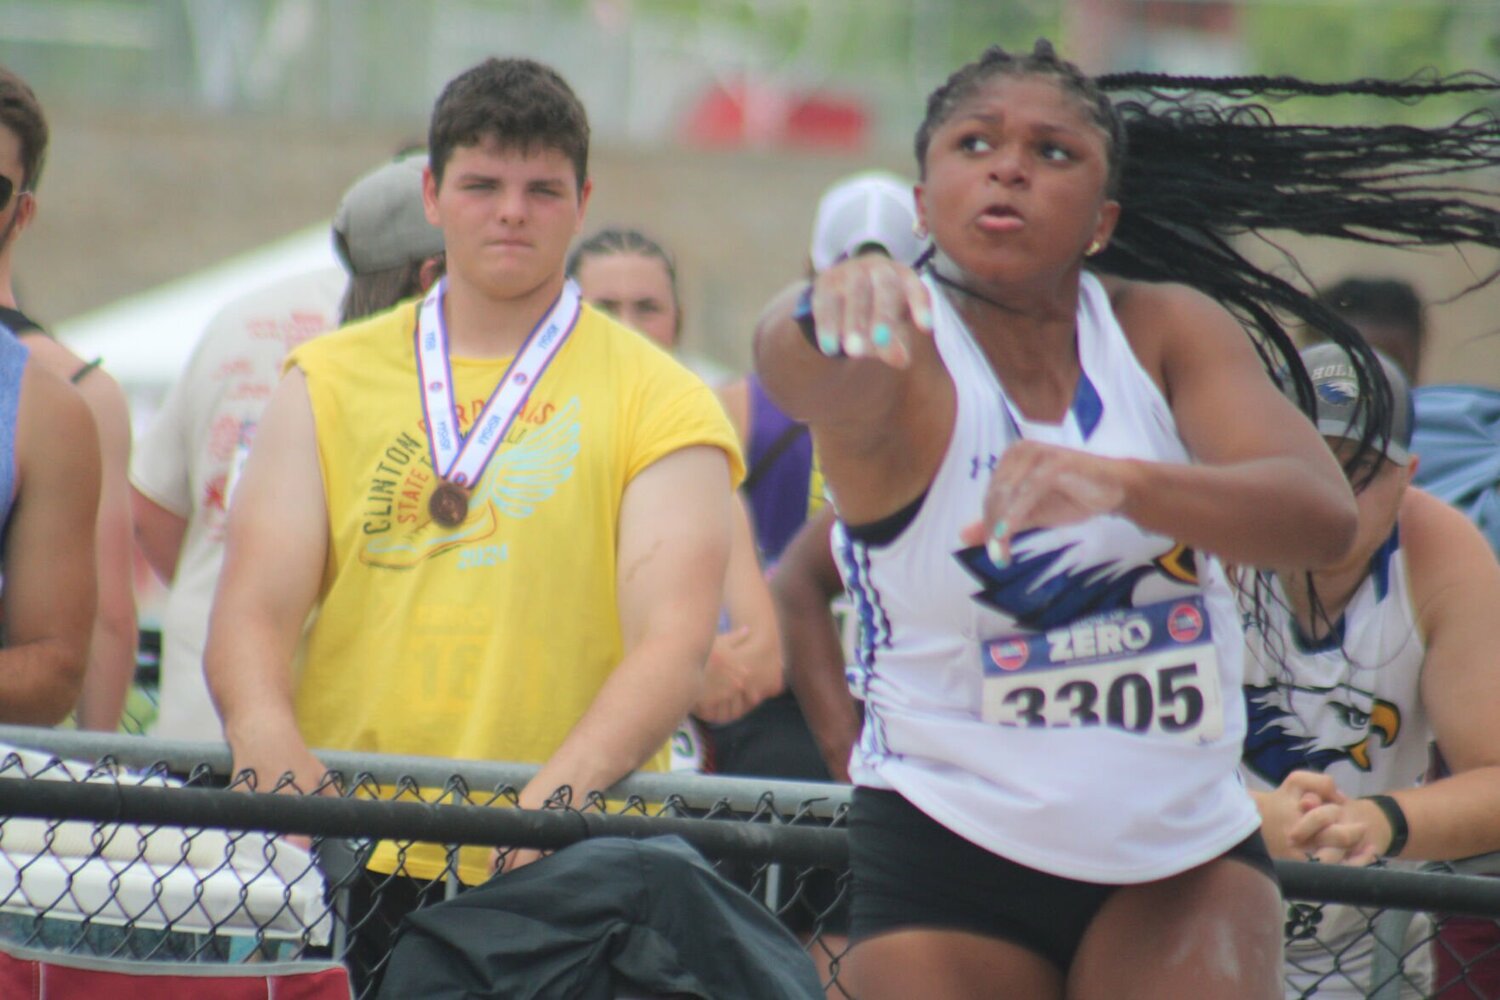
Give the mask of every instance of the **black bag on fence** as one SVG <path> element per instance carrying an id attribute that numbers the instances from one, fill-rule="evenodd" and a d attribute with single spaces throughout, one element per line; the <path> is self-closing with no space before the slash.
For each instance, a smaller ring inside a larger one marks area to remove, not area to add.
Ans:
<path id="1" fill-rule="evenodd" d="M 571 998 L 611 1000 L 618 996 L 671 996 L 781 1000 L 813 1000 L 824 995 L 814 965 L 799 943 L 762 905 L 720 876 L 681 838 L 670 836 L 638 841 L 610 837 L 584 841 L 439 904 L 409 914 L 397 939 L 380 994 L 381 998 Z"/>

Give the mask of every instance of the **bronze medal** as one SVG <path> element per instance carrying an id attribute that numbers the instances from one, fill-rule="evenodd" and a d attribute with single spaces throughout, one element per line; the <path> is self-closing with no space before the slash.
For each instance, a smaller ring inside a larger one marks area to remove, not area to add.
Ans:
<path id="1" fill-rule="evenodd" d="M 429 498 L 429 509 L 434 521 L 447 528 L 453 528 L 461 525 L 467 516 L 469 501 L 468 493 L 464 488 L 450 481 L 445 480 L 440 482 Z"/>

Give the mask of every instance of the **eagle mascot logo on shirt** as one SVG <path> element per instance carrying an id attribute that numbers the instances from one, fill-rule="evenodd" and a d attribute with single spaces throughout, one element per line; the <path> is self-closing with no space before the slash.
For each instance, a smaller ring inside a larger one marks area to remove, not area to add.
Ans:
<path id="1" fill-rule="evenodd" d="M 1122 518 L 1095 518 L 1085 526 L 1027 531 L 1013 537 L 1011 561 L 1004 567 L 994 566 L 982 545 L 957 551 L 954 556 L 984 587 L 972 597 L 981 604 L 1008 616 L 1021 628 L 1043 632 L 1092 615 L 1128 609 L 1200 592 L 1196 553 L 1191 548 L 1143 533 Z"/>
<path id="2" fill-rule="evenodd" d="M 1279 785 L 1294 769 L 1322 772 L 1337 762 L 1346 761 L 1363 773 L 1372 770 L 1371 752 L 1376 739 L 1383 748 L 1392 745 L 1402 726 L 1399 706 L 1346 682 L 1327 687 L 1305 686 L 1278 683 L 1244 688 L 1249 722 L 1242 761 L 1250 770 L 1272 785 Z"/>

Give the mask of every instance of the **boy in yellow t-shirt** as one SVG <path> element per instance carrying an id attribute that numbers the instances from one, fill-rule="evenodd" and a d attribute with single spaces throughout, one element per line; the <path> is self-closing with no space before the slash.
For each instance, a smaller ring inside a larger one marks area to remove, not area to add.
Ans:
<path id="1" fill-rule="evenodd" d="M 238 769 L 253 768 L 266 787 L 288 772 L 305 792 L 325 773 L 309 747 L 537 762 L 543 767 L 519 795 L 522 807 L 538 808 L 562 785 L 578 798 L 640 767 L 661 767 L 666 741 L 691 704 L 715 629 L 727 558 L 730 492 L 743 471 L 733 431 L 708 388 L 644 339 L 580 303 L 562 267 L 589 198 L 587 116 L 565 81 L 549 68 L 524 59 L 489 60 L 452 80 L 433 108 L 423 197 L 429 220 L 443 230 L 449 276 L 423 299 L 310 343 L 294 353 L 263 419 L 236 497 L 204 665 Z M 379 965 L 385 951 L 376 926 L 394 925 L 444 863 L 415 847 L 404 860 L 377 854 L 370 868 L 397 876 L 382 883 L 381 918 L 362 925 L 350 954 L 359 980 Z M 485 858 L 470 853 L 460 868 L 466 882 L 488 874 Z M 516 851 L 508 863 L 526 863 L 534 853 Z"/>

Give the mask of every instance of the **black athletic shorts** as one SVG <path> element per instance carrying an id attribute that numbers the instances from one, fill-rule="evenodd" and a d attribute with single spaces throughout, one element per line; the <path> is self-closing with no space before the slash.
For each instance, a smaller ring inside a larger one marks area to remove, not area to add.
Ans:
<path id="1" fill-rule="evenodd" d="M 853 894 L 850 933 L 854 942 L 885 932 L 922 926 L 958 930 L 1004 939 L 1042 954 L 1066 973 L 1090 922 L 1117 886 L 1079 881 L 1041 872 L 998 856 L 949 830 L 893 791 L 855 788 L 849 822 Z M 1224 855 L 1247 863 L 1276 882 L 1274 867 L 1258 830 Z"/>

